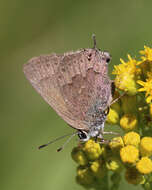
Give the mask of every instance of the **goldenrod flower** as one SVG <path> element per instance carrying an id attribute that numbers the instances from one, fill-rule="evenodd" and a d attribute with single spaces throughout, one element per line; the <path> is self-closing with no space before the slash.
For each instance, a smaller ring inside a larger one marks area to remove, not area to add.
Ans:
<path id="1" fill-rule="evenodd" d="M 141 173 L 144 174 L 148 174 L 152 172 L 152 163 L 151 159 L 150 159 L 147 157 L 142 157 L 141 160 L 138 161 L 136 165 L 137 170 Z"/>
<path id="2" fill-rule="evenodd" d="M 124 143 L 122 137 L 117 137 L 113 138 L 109 144 L 110 147 L 114 153 L 118 153 L 123 146 L 124 148 Z"/>
<path id="3" fill-rule="evenodd" d="M 113 101 L 118 97 L 118 101 L 110 105 L 110 109 L 106 121 L 107 122 L 113 125 L 118 124 L 124 131 L 124 136 L 115 137 L 108 143 L 102 144 L 98 139 L 95 142 L 94 137 L 72 150 L 72 159 L 77 162 L 79 166 L 77 170 L 77 182 L 87 188 L 100 189 L 108 189 L 109 181 L 107 180 L 111 179 L 110 189 L 117 190 L 121 179 L 121 173 L 122 169 L 126 169 L 125 176 L 126 181 L 131 184 L 141 184 L 145 190 L 150 190 L 152 187 L 152 136 L 151 132 L 152 120 L 152 49 L 144 45 L 144 50 L 139 52 L 142 56 L 139 60 L 128 55 L 128 61 L 121 60 L 120 58 L 121 64 L 114 66 L 113 74 L 115 74 L 115 85 L 116 89 L 113 97 Z M 121 92 L 125 94 L 120 97 Z M 149 137 L 144 136 L 148 133 Z M 106 137 L 104 137 L 105 143 L 106 141 Z M 108 178 L 110 173 L 111 178 Z M 145 92 L 145 98 L 143 97 Z"/>
<path id="4" fill-rule="evenodd" d="M 152 137 L 144 137 L 141 139 L 140 146 L 140 151 L 142 156 L 151 156 L 152 154 Z"/>
<path id="5" fill-rule="evenodd" d="M 113 74 L 117 75 L 116 76 L 115 81 L 115 86 L 119 89 L 124 91 L 128 94 L 131 95 L 135 95 L 137 92 L 136 77 L 140 72 L 140 68 L 139 70 L 136 66 L 137 62 L 134 58 L 133 60 L 129 54 L 128 57 L 129 61 L 127 62 L 126 62 L 121 59 L 120 60 L 122 64 L 121 64 L 114 66 L 114 69 Z"/>
<path id="6" fill-rule="evenodd" d="M 97 143 L 94 141 L 90 139 L 91 140 L 88 140 L 85 144 L 83 149 L 86 154 L 88 159 L 91 160 L 93 160 L 98 159 L 102 152 L 101 148 L 99 144 L 100 143 Z"/>
<path id="7" fill-rule="evenodd" d="M 131 114 L 125 114 L 121 117 L 120 121 L 120 125 L 122 128 L 123 129 L 126 131 L 134 130 L 137 126 L 138 122 L 137 117 L 135 115 Z"/>
<path id="8" fill-rule="evenodd" d="M 145 183 L 145 179 L 143 175 L 138 172 L 136 168 L 132 167 L 133 168 L 128 168 L 126 171 L 125 175 L 125 179 L 126 179 L 128 183 L 136 185 L 139 184 L 144 184 Z"/>
<path id="9" fill-rule="evenodd" d="M 119 121 L 119 115 L 116 110 L 112 109 L 111 107 L 110 110 L 108 114 L 107 119 L 106 121 L 110 124 L 117 124 Z"/>
<path id="10" fill-rule="evenodd" d="M 128 145 L 126 146 L 122 148 L 121 147 L 120 154 L 121 160 L 125 163 L 133 164 L 134 163 L 138 160 L 139 156 L 139 152 L 137 148 L 131 145 Z"/>
<path id="11" fill-rule="evenodd" d="M 111 158 L 107 158 L 106 163 L 106 165 L 107 169 L 115 172 L 119 172 L 123 169 L 123 165 L 122 165 L 121 161 L 114 157 L 109 157 Z"/>
<path id="12" fill-rule="evenodd" d="M 116 76 L 115 81 L 115 86 L 119 89 L 126 92 L 128 95 L 135 95 L 137 92 L 137 85 L 135 80 L 134 75 L 132 75 L 128 73 L 123 73 L 121 74 Z"/>
<path id="13" fill-rule="evenodd" d="M 151 73 L 152 71 L 152 48 L 150 48 L 146 46 L 144 46 L 144 50 L 140 51 L 141 56 L 142 54 L 141 59 L 143 60 L 139 61 L 138 61 L 137 65 L 141 65 L 140 66 L 142 70 L 142 72 L 144 75 L 145 76 L 148 74 L 146 73 L 150 71 Z"/>
<path id="14" fill-rule="evenodd" d="M 91 170 L 94 176 L 98 177 L 96 178 L 100 178 L 104 177 L 105 173 L 106 175 L 106 167 L 105 169 L 103 161 L 99 160 L 97 160 L 93 162 L 92 163 L 90 167 Z"/>
<path id="15" fill-rule="evenodd" d="M 133 145 L 137 147 L 138 147 L 138 146 L 140 142 L 140 135 L 138 133 L 134 132 L 129 132 L 125 134 L 123 138 L 125 146 L 126 145 Z"/>
<path id="16" fill-rule="evenodd" d="M 134 58 L 133 60 L 129 54 L 128 53 L 128 57 L 129 61 L 127 62 L 126 62 L 122 59 L 120 59 L 120 60 L 122 64 L 116 65 L 114 66 L 114 70 L 113 70 L 112 74 L 119 75 L 123 73 L 135 74 L 139 71 L 138 70 L 136 67 L 137 62 Z"/>
<path id="17" fill-rule="evenodd" d="M 88 161 L 86 156 L 84 152 L 78 147 L 77 147 L 73 149 L 71 154 L 74 161 L 78 163 L 78 164 L 83 166 L 86 165 L 87 165 Z"/>
<path id="18" fill-rule="evenodd" d="M 88 167 L 84 167 L 80 166 L 77 168 L 77 174 L 76 179 L 79 184 L 84 185 L 88 185 L 93 184 L 94 180 L 94 177 L 91 172 L 89 168 Z"/>
<path id="19" fill-rule="evenodd" d="M 144 87 L 139 89 L 137 90 L 141 92 L 142 91 L 146 91 L 146 98 L 147 96 L 146 101 L 148 103 L 152 102 L 152 73 L 150 74 L 148 74 L 148 79 L 147 77 L 146 82 L 139 80 L 136 82 L 138 83 L 142 86 Z"/>
<path id="20" fill-rule="evenodd" d="M 141 49 L 140 54 L 144 56 L 141 57 L 142 61 L 143 62 L 147 62 L 145 61 L 150 62 L 152 62 L 152 48 L 150 48 L 146 46 L 144 46 L 144 50 L 142 50 Z"/>

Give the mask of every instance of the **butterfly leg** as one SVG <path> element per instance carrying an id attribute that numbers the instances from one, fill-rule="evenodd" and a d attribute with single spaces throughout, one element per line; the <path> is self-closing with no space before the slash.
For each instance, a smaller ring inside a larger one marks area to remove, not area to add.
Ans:
<path id="1" fill-rule="evenodd" d="M 101 126 L 100 134 L 99 134 L 98 138 L 100 138 L 104 140 L 103 137 L 103 135 L 107 134 L 105 135 L 110 134 L 115 135 L 119 135 L 119 133 L 111 131 L 104 131 L 104 127 L 105 121 Z M 105 139 L 105 141 L 106 141 L 106 140 Z"/>
<path id="2" fill-rule="evenodd" d="M 110 104 L 110 106 L 115 103 L 123 96 L 127 93 L 125 92 L 123 92 L 119 97 L 113 100 Z"/>
<path id="3" fill-rule="evenodd" d="M 121 141 L 117 140 L 111 140 L 103 139 L 103 137 L 99 143 L 102 144 L 109 144 L 110 142 L 114 142 L 119 143 Z"/>
<path id="4" fill-rule="evenodd" d="M 103 135 L 106 134 L 110 134 L 119 135 L 119 133 L 111 131 L 103 131 L 102 135 L 103 133 Z"/>
<path id="5" fill-rule="evenodd" d="M 110 140 L 109 140 L 101 138 L 101 141 L 98 143 L 103 144 L 108 144 L 112 141 Z"/>

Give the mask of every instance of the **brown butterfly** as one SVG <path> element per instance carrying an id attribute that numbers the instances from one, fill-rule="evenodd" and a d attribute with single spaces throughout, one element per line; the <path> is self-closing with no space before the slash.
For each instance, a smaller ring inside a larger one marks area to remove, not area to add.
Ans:
<path id="1" fill-rule="evenodd" d="M 95 137 L 103 139 L 102 135 L 107 132 L 104 132 L 104 125 L 106 118 L 108 109 L 111 103 L 112 99 L 112 94 L 113 82 L 109 79 L 108 74 L 108 64 L 111 60 L 110 53 L 102 51 L 96 48 L 96 43 L 95 36 L 93 36 L 94 42 L 94 47 L 89 49 L 85 49 L 79 50 L 75 52 L 70 52 L 59 55 L 56 54 L 44 55 L 37 57 L 35 57 L 28 61 L 28 63 L 24 65 L 24 72 L 27 78 L 36 90 L 44 99 L 57 113 L 62 119 L 66 121 L 69 125 L 77 130 L 77 132 L 73 134 L 78 134 L 78 135 L 82 141 L 87 141 L 91 137 Z M 42 145 L 40 148 L 45 146 L 49 144 Z"/>

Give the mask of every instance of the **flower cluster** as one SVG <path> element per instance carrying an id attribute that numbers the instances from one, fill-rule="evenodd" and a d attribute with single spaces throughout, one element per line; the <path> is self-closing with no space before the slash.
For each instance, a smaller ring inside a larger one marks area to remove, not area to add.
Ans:
<path id="1" fill-rule="evenodd" d="M 127 182 L 135 185 L 140 184 L 146 190 L 152 189 L 152 117 L 152 49 L 144 45 L 144 50 L 140 51 L 140 56 L 139 60 L 128 55 L 128 61 L 120 60 L 121 64 L 114 66 L 113 74 L 116 75 L 115 80 L 116 91 L 115 92 L 114 99 L 120 97 L 117 102 L 116 102 L 110 106 L 110 110 L 106 122 L 112 125 L 118 124 L 125 134 L 123 135 L 109 140 L 109 143 L 103 144 L 99 140 L 89 139 L 85 144 L 80 144 L 72 150 L 72 159 L 78 164 L 76 181 L 85 187 L 91 187 L 95 189 L 101 188 L 108 189 L 109 182 L 108 177 L 110 174 L 111 185 L 111 189 L 118 189 L 121 180 L 121 176 L 122 171 L 126 172 L 124 176 Z M 122 92 L 124 95 L 121 96 Z"/>
<path id="2" fill-rule="evenodd" d="M 77 175 L 76 179 L 78 183 L 86 187 L 94 187 L 95 189 L 103 183 L 105 176 L 107 176 L 109 171 L 113 171 L 111 177 L 113 187 L 118 187 L 121 179 L 120 173 L 124 170 L 125 172 L 125 178 L 128 183 L 136 185 L 141 183 L 143 186 L 148 183 L 150 184 L 149 177 L 152 172 L 152 161 L 150 158 L 152 155 L 152 137 L 142 137 L 142 139 L 138 133 L 132 131 L 127 133 L 122 137 L 116 137 L 111 140 L 108 144 L 101 144 L 98 142 L 96 142 L 92 139 L 88 140 L 85 144 L 81 144 L 73 149 L 72 153 L 72 157 L 75 162 L 79 164 L 77 171 Z"/>

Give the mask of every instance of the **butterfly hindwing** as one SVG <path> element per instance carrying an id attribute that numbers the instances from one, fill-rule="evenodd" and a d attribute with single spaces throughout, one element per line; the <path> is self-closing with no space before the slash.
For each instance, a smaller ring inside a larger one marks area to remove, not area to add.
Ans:
<path id="1" fill-rule="evenodd" d="M 87 49 L 75 52 L 67 53 L 63 55 L 57 55 L 55 54 L 36 57 L 32 59 L 26 64 L 24 66 L 24 72 L 27 78 L 31 83 L 32 85 L 50 106 L 70 125 L 74 128 L 79 129 L 85 130 L 89 130 L 89 126 L 84 122 L 89 119 L 87 113 L 90 108 L 96 101 L 98 99 L 105 104 L 103 110 L 111 100 L 110 94 L 111 86 L 111 82 L 105 73 L 107 68 L 105 61 L 100 55 L 100 51 L 93 49 Z"/>

